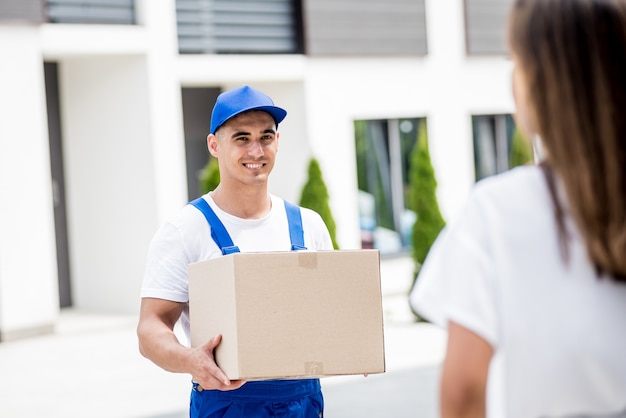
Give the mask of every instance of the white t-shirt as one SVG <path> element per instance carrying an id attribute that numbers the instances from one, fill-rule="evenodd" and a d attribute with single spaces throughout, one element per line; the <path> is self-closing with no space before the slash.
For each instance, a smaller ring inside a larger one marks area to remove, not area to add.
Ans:
<path id="1" fill-rule="evenodd" d="M 141 295 L 142 298 L 155 298 L 188 303 L 188 277 L 187 268 L 190 263 L 206 260 L 222 256 L 221 250 L 211 237 L 211 229 L 204 215 L 194 206 L 186 205 L 177 215 L 162 225 L 153 238 L 149 248 Z M 271 195 L 272 208 L 267 215 L 259 219 L 242 219 L 222 211 L 215 203 L 209 193 L 202 197 L 207 201 L 228 232 L 234 244 L 243 252 L 290 251 L 291 247 L 288 223 L 283 199 Z M 327 228 L 319 214 L 307 208 L 301 208 L 305 247 L 309 250 L 333 250 L 332 242 Z M 189 313 L 187 304 L 179 320 L 189 342 Z"/>
<path id="2" fill-rule="evenodd" d="M 596 276 L 577 231 L 569 217 L 566 224 L 571 236 L 568 263 L 564 262 L 561 254 L 553 207 L 546 181 L 539 167 L 520 167 L 477 183 L 464 210 L 456 220 L 445 228 L 427 256 L 410 299 L 414 309 L 432 322 L 446 328 L 448 321 L 454 321 L 484 338 L 495 350 L 490 367 L 487 392 L 488 417 L 524 418 L 580 416 L 626 416 L 626 285 Z"/>

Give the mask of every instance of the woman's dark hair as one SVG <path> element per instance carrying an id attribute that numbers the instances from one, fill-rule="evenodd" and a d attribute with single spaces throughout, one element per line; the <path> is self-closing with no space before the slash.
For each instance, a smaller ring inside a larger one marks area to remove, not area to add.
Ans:
<path id="1" fill-rule="evenodd" d="M 605 274 L 626 283 L 626 0 L 516 0 L 513 5 L 509 25 L 509 43 L 527 82 L 530 117 L 546 151 L 545 172 L 551 188 L 561 239 L 566 241 L 567 233 L 563 219 L 564 208 L 570 212 L 584 240 L 590 258 L 599 274 Z M 568 202 L 559 200 L 554 178 L 562 184 Z"/>

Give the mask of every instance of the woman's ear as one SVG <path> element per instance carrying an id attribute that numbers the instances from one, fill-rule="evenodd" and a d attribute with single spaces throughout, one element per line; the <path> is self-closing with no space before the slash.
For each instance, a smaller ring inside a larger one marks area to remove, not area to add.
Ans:
<path id="1" fill-rule="evenodd" d="M 217 157 L 218 151 L 217 153 L 218 143 L 217 137 L 213 134 L 209 134 L 207 137 L 207 146 L 208 150 L 213 157 Z"/>

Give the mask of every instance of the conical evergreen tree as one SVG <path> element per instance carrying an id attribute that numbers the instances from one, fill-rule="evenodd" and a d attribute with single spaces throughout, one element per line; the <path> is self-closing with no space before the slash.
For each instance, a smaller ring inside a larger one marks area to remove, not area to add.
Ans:
<path id="1" fill-rule="evenodd" d="M 417 215 L 412 231 L 412 253 L 415 264 L 412 289 L 415 284 L 419 270 L 435 240 L 444 226 L 445 222 L 440 212 L 436 196 L 437 183 L 435 177 L 428 148 L 426 123 L 422 122 L 419 127 L 418 138 L 410 156 L 409 179 L 410 187 L 408 195 L 409 209 L 413 210 Z M 419 322 L 423 320 L 411 305 L 411 310 Z"/>
<path id="2" fill-rule="evenodd" d="M 329 194 L 322 176 L 320 165 L 316 159 L 311 158 L 308 168 L 308 179 L 302 190 L 299 205 L 313 210 L 319 214 L 325 223 L 329 231 L 334 249 L 339 249 L 336 239 L 336 226 L 329 204 Z"/>
<path id="3" fill-rule="evenodd" d="M 426 123 L 422 122 L 419 127 L 418 139 L 411 154 L 411 160 L 409 170 L 409 176 L 410 188 L 408 196 L 410 209 L 416 213 L 417 217 L 412 229 L 412 252 L 416 267 L 416 274 L 422 265 L 431 246 L 445 224 L 438 205 L 436 194 L 437 183 L 435 177 L 428 148 Z"/>
<path id="4" fill-rule="evenodd" d="M 218 162 L 217 158 L 210 157 L 207 163 L 201 172 L 199 180 L 199 190 L 201 196 L 215 189 L 218 185 L 220 181 L 220 176 Z"/>

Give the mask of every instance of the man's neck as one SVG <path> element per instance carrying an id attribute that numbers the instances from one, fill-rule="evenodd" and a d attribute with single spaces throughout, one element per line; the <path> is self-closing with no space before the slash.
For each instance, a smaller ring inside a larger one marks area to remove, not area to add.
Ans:
<path id="1" fill-rule="evenodd" d="M 220 209 L 234 216 L 244 219 L 259 219 L 266 215 L 271 209 L 271 200 L 266 187 L 251 188 L 247 187 L 234 189 L 226 187 L 220 184 L 211 194 L 212 199 Z"/>

